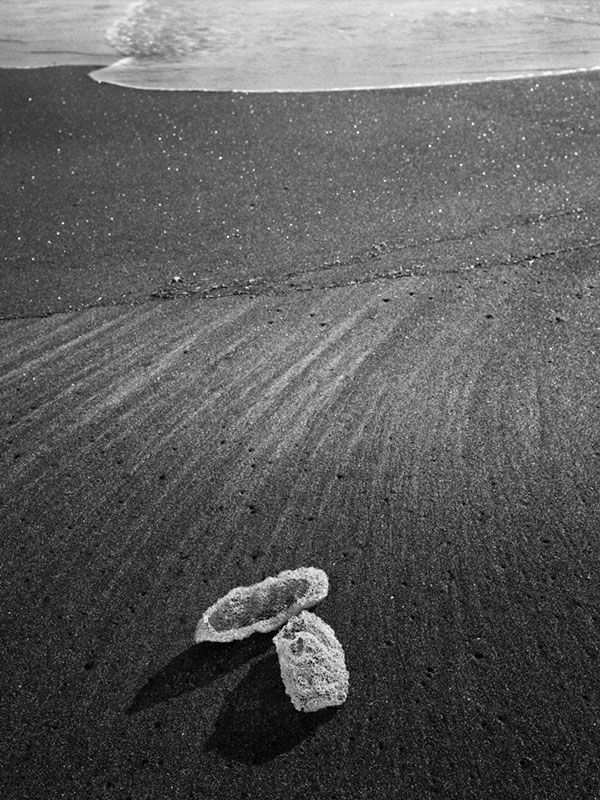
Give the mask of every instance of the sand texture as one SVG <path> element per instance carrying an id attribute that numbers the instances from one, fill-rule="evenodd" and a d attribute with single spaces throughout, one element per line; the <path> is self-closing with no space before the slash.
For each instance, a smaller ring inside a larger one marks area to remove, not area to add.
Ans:
<path id="1" fill-rule="evenodd" d="M 4 797 L 18 799 L 214 800 L 402 798 L 406 800 L 560 800 L 600 795 L 600 292 L 598 200 L 600 76 L 596 74 L 485 85 L 358 93 L 266 96 L 139 92 L 93 83 L 80 68 L 0 72 L 0 235 L 1 631 L 3 734 L 0 743 Z M 344 706 L 310 714 L 295 711 L 284 691 L 271 634 L 259 634 L 241 642 L 191 644 L 199 614 L 228 590 L 303 564 L 318 564 L 330 577 L 330 593 L 318 609 L 343 645 L 352 688 Z"/>

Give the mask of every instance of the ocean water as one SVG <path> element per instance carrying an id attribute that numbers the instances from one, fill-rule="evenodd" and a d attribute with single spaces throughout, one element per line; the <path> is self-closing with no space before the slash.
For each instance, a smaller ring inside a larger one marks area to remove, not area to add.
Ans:
<path id="1" fill-rule="evenodd" d="M 141 0 L 131 3 L 121 0 L 0 0 L 0 67 L 35 67 L 62 64 L 88 64 L 102 67 L 90 73 L 95 80 L 139 88 L 259 91 L 296 91 L 421 85 L 497 79 L 600 67 L 600 0 Z"/>

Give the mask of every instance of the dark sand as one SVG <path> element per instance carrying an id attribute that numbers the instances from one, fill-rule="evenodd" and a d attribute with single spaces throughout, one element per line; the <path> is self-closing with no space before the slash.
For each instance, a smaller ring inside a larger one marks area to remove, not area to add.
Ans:
<path id="1" fill-rule="evenodd" d="M 2 424 L 2 779 L 9 800 L 229 798 L 577 799 L 600 797 L 600 218 L 600 73 L 470 86 L 356 93 L 261 96 L 142 92 L 95 84 L 78 68 L 0 72 L 1 175 L 0 413 Z M 352 687 L 344 707 L 314 715 L 296 713 L 283 692 L 269 635 L 229 645 L 191 645 L 201 611 L 232 587 L 302 564 L 326 569 L 332 589 L 319 611 L 345 646 Z"/>

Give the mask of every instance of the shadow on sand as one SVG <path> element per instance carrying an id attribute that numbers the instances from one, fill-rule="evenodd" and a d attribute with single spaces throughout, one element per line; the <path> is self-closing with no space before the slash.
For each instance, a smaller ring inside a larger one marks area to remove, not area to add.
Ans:
<path id="1" fill-rule="evenodd" d="M 165 667 L 149 679 L 137 694 L 127 711 L 128 715 L 135 714 L 156 704 L 195 690 L 209 684 L 220 677 L 229 673 L 256 657 L 265 653 L 273 644 L 272 634 L 256 634 L 248 639 L 226 643 L 203 642 L 192 646 L 172 659 Z"/>
<path id="2" fill-rule="evenodd" d="M 205 750 L 217 752 L 225 758 L 246 763 L 260 764 L 271 760 L 283 753 L 291 750 L 302 741 L 313 734 L 319 726 L 332 718 L 339 709 L 329 708 L 312 713 L 297 712 L 285 692 L 281 678 L 277 654 L 270 653 L 253 665 L 247 675 L 233 692 L 216 720 L 214 732 L 206 743 Z"/>

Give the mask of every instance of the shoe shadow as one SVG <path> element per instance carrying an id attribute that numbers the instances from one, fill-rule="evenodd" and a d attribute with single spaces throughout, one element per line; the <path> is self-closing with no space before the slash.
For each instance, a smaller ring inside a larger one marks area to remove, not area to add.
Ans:
<path id="1" fill-rule="evenodd" d="M 166 666 L 148 680 L 135 697 L 126 713 L 132 715 L 142 711 L 158 703 L 163 702 L 207 685 L 220 677 L 229 673 L 256 657 L 265 653 L 273 644 L 272 634 L 254 634 L 254 635 L 244 640 L 227 643 L 203 642 L 192 646 L 172 659 Z"/>
<path id="2" fill-rule="evenodd" d="M 277 655 L 273 653 L 267 655 L 255 664 L 233 692 L 216 720 L 215 729 L 205 746 L 205 751 L 215 751 L 228 759 L 253 764 L 265 763 L 294 748 L 305 739 L 313 734 L 319 726 L 331 719 L 337 712 L 338 708 L 329 708 L 311 713 L 297 712 L 285 692 L 281 678 Z"/>

